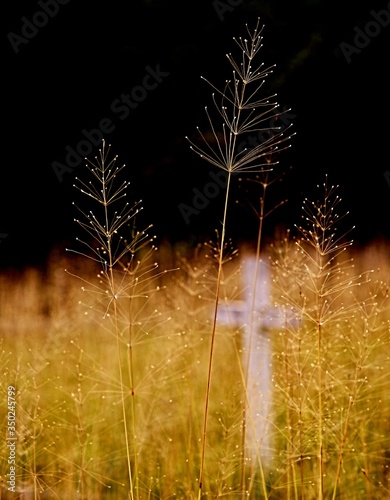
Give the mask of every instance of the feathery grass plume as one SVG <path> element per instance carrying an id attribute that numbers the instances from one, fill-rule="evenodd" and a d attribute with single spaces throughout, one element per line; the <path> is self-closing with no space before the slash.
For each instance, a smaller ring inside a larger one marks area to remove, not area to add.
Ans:
<path id="1" fill-rule="evenodd" d="M 275 95 L 265 97 L 261 96 L 265 80 L 272 72 L 273 68 L 257 62 L 257 57 L 262 45 L 262 29 L 259 18 L 252 33 L 247 25 L 247 36 L 233 39 L 241 51 L 240 59 L 236 59 L 231 53 L 226 55 L 233 69 L 232 80 L 227 80 L 222 90 L 202 77 L 216 91 L 211 95 L 217 117 L 213 117 L 207 106 L 205 109 L 210 129 L 204 133 L 198 128 L 200 143 L 187 137 L 192 150 L 210 164 L 227 172 L 227 182 L 220 241 L 218 272 L 216 286 L 214 315 L 211 339 L 209 364 L 205 402 L 204 421 L 202 443 L 202 455 L 199 480 L 199 499 L 202 493 L 209 398 L 210 394 L 212 365 L 221 281 L 229 195 L 232 175 L 236 173 L 254 173 L 272 169 L 276 163 L 270 160 L 268 155 L 288 148 L 291 135 L 286 134 L 290 126 L 284 130 L 275 126 L 273 118 L 280 114 L 278 103 L 273 101 Z M 257 146 L 241 148 L 242 143 L 253 132 L 262 133 L 263 139 Z"/>
<path id="2" fill-rule="evenodd" d="M 315 202 L 305 200 L 303 206 L 304 225 L 297 226 L 299 234 L 291 246 L 287 239 L 283 246 L 279 246 L 275 260 L 275 284 L 280 294 L 278 302 L 294 312 L 297 322 L 286 325 L 276 340 L 274 377 L 275 391 L 275 412 L 280 403 L 278 423 L 280 443 L 284 442 L 285 460 L 280 467 L 285 473 L 286 494 L 290 497 L 338 498 L 356 470 L 361 456 L 354 450 L 359 440 L 357 430 L 361 431 L 363 406 L 374 396 L 367 388 L 368 374 L 371 370 L 378 337 L 384 339 L 389 321 L 378 321 L 378 298 L 384 293 L 379 289 L 370 291 L 372 271 L 356 272 L 353 260 L 347 253 L 352 243 L 348 238 L 349 230 L 339 232 L 339 225 L 343 217 L 337 213 L 342 199 L 337 194 L 338 186 L 329 186 L 327 177 L 323 186 L 323 197 Z M 368 435 L 364 433 L 366 446 L 370 446 Z"/>
<path id="3" fill-rule="evenodd" d="M 77 275 L 86 285 L 82 289 L 95 299 L 90 307 L 101 311 L 103 320 L 107 320 L 109 324 L 107 330 L 116 338 L 122 412 L 128 469 L 129 493 L 130 498 L 139 498 L 138 457 L 136 395 L 136 385 L 134 367 L 134 348 L 148 335 L 146 326 L 142 322 L 140 314 L 145 315 L 150 325 L 159 314 L 157 310 L 148 310 L 149 297 L 159 289 L 155 284 L 155 278 L 159 275 L 158 264 L 153 258 L 157 249 L 153 242 L 155 238 L 149 235 L 150 225 L 142 230 L 137 230 L 136 219 L 142 209 L 141 200 L 132 205 L 127 201 L 128 181 L 120 179 L 125 165 L 117 166 L 117 155 L 110 160 L 110 145 L 107 149 L 104 141 L 94 162 L 88 160 L 87 167 L 91 180 L 76 179 L 75 187 L 96 207 L 87 211 L 77 206 L 84 219 L 75 220 L 87 234 L 89 238 L 77 240 L 86 247 L 86 251 L 70 250 L 99 264 L 98 283 L 93 283 Z M 126 401 L 131 395 L 131 440 L 129 436 L 127 409 Z M 123 364 L 123 352 L 126 360 L 128 380 L 125 384 L 125 368 Z M 128 233 L 127 237 L 121 233 Z"/>

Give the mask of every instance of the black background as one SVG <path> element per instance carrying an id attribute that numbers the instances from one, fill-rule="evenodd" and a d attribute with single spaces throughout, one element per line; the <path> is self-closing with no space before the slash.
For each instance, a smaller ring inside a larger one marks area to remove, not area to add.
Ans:
<path id="1" fill-rule="evenodd" d="M 30 20 L 41 8 L 37 2 L 16 2 L 7 8 L 2 27 L 3 67 L 3 121 L 1 165 L 0 259 L 2 267 L 42 264 L 53 247 L 65 248 L 80 232 L 73 221 L 74 175 L 82 177 L 82 165 L 58 181 L 51 165 L 53 161 L 65 162 L 65 146 L 75 147 L 83 139 L 82 130 L 96 128 L 103 117 L 114 119 L 115 130 L 105 138 L 121 163 L 125 163 L 134 199 L 143 199 L 145 222 L 153 224 L 158 239 L 191 244 L 213 235 L 214 229 L 219 229 L 223 206 L 223 192 L 187 224 L 178 208 L 180 203 L 191 205 L 194 187 L 202 190 L 209 179 L 210 166 L 192 153 L 184 136 L 194 134 L 197 125 L 205 123 L 204 106 L 210 104 L 211 89 L 199 77 L 203 75 L 220 86 L 232 73 L 225 54 L 237 50 L 232 37 L 245 36 L 245 22 L 253 29 L 259 15 L 264 26 L 264 45 L 259 56 L 266 65 L 277 65 L 267 84 L 270 91 L 278 94 L 279 104 L 292 109 L 295 135 L 290 150 L 280 155 L 280 171 L 286 172 L 283 181 L 270 189 L 269 207 L 285 198 L 289 201 L 269 219 L 266 230 L 271 235 L 278 225 L 290 226 L 300 221 L 302 198 L 317 198 L 316 185 L 323 182 L 327 172 L 330 183 L 339 184 L 343 210 L 350 212 L 347 224 L 357 226 L 351 236 L 362 244 L 381 238 L 390 238 L 389 221 L 390 187 L 383 173 L 390 169 L 388 154 L 389 118 L 389 52 L 390 26 L 384 27 L 348 63 L 340 48 L 342 41 L 353 45 L 356 26 L 363 30 L 373 18 L 369 11 L 390 10 L 387 2 L 335 2 L 322 0 L 278 1 L 237 1 L 223 13 L 214 2 L 121 1 L 99 2 L 69 0 L 16 54 L 8 38 L 10 32 L 20 35 L 24 16 Z M 119 120 L 110 109 L 112 102 L 141 82 L 147 65 L 170 73 L 125 120 Z M 227 231 L 233 238 L 249 240 L 256 236 L 257 221 L 245 204 L 245 185 L 237 182 L 232 195 L 242 201 L 231 214 Z"/>

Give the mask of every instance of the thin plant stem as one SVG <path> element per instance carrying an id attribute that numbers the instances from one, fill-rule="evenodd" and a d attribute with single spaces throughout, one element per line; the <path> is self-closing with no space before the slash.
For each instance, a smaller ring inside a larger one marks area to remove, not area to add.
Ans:
<path id="1" fill-rule="evenodd" d="M 275 114 L 278 107 L 277 103 L 270 102 L 269 98 L 259 98 L 258 93 L 262 87 L 266 78 L 272 71 L 272 67 L 264 68 L 263 64 L 255 66 L 253 61 L 262 46 L 261 28 L 258 20 L 252 34 L 246 25 L 249 37 L 234 39 L 241 51 L 241 62 L 237 63 L 230 53 L 226 55 L 233 69 L 233 78 L 226 81 L 224 89 L 220 90 L 212 84 L 206 80 L 216 92 L 211 95 L 219 117 L 222 118 L 222 129 L 218 132 L 207 106 L 205 109 L 211 132 L 211 140 L 198 129 L 204 148 L 187 137 L 191 145 L 191 149 L 210 164 L 227 172 L 227 183 L 219 253 L 214 313 L 209 358 L 203 425 L 198 498 L 201 498 L 204 479 L 204 468 L 207 428 L 213 357 L 224 254 L 228 200 L 232 173 L 255 172 L 263 172 L 271 169 L 274 164 L 269 162 L 266 156 L 280 145 L 285 149 L 290 146 L 284 146 L 285 141 L 289 140 L 291 136 L 285 136 L 283 130 L 273 126 L 271 119 Z M 258 144 L 251 148 L 245 147 L 241 151 L 237 144 L 240 139 L 253 132 L 269 133 Z M 248 87 L 254 83 L 255 87 L 249 92 Z M 222 100 L 217 104 L 217 98 Z M 246 487 L 242 483 L 243 491 Z"/>
<path id="2" fill-rule="evenodd" d="M 129 480 L 129 496 L 131 500 L 134 499 L 131 464 L 129 439 L 127 425 L 127 418 L 125 400 L 125 391 L 124 387 L 121 354 L 121 347 L 120 330 L 118 324 L 118 313 L 116 299 L 115 281 L 113 269 L 114 265 L 113 259 L 114 255 L 112 247 L 112 242 L 111 233 L 107 232 L 106 237 L 109 262 L 109 277 L 112 290 L 115 328 L 115 333 L 117 345 L 118 364 L 119 372 L 119 378 L 121 393 L 121 403 L 122 409 L 124 430 L 127 461 Z M 108 209 L 109 201 L 107 198 L 107 191 L 106 187 L 104 162 L 102 162 L 102 200 L 104 208 L 105 224 L 106 229 L 110 227 Z"/>
<path id="3" fill-rule="evenodd" d="M 119 372 L 119 378 L 121 393 L 121 401 L 123 420 L 124 429 L 127 460 L 128 474 L 129 478 L 129 499 L 134 500 L 134 495 L 131 466 L 130 449 L 127 425 L 127 418 L 125 400 L 125 392 L 123 380 L 123 375 L 121 357 L 121 347 L 120 330 L 118 324 L 118 313 L 117 306 L 115 298 L 113 301 L 114 315 L 115 329 L 115 333 L 117 345 L 118 364 Z M 112 261 L 112 254 L 113 253 L 109 252 L 110 265 L 109 270 L 111 283 L 114 285 L 114 281 Z M 111 244 L 109 239 L 108 248 L 110 249 Z M 115 297 L 115 292 L 112 296 Z"/>
<path id="4" fill-rule="evenodd" d="M 128 348 L 129 352 L 128 360 L 129 370 L 129 377 L 131 390 L 132 412 L 132 425 L 134 457 L 134 465 L 135 485 L 136 497 L 138 498 L 139 487 L 138 468 L 138 447 L 136 427 L 136 421 L 135 380 L 134 373 L 133 350 L 133 330 L 132 313 L 132 309 L 133 299 L 131 294 L 128 302 L 130 302 L 129 307 L 129 344 Z"/>
<path id="5" fill-rule="evenodd" d="M 318 500 L 323 500 L 323 431 L 322 427 L 323 423 L 322 393 L 322 363 L 321 359 L 322 353 L 322 331 L 321 324 L 318 324 L 318 361 L 317 359 L 318 367 L 318 452 L 319 478 L 318 476 L 319 483 L 318 496 Z"/>
<path id="6" fill-rule="evenodd" d="M 337 489 L 339 482 L 344 451 L 347 438 L 347 435 L 353 402 L 353 398 L 354 397 L 350 396 L 346 419 L 342 438 L 341 447 L 339 455 L 336 474 L 335 479 L 334 489 L 333 491 L 332 500 L 336 500 Z"/>
<path id="7" fill-rule="evenodd" d="M 258 210 L 253 209 L 259 222 L 257 235 L 257 239 L 255 255 L 255 267 L 252 285 L 252 297 L 249 320 L 249 338 L 248 342 L 249 348 L 246 354 L 245 367 L 245 374 L 244 387 L 247 388 L 248 384 L 248 375 L 253 332 L 255 325 L 255 310 L 260 257 L 262 250 L 262 241 L 264 221 L 267 216 L 284 203 L 284 200 L 272 208 L 267 212 L 265 211 L 266 203 L 266 195 L 267 189 L 276 179 L 269 181 L 269 170 L 263 171 L 263 178 L 253 182 L 260 184 L 262 189 Z M 247 407 L 246 402 L 244 402 L 243 409 L 242 436 L 242 461 L 241 479 L 242 497 L 244 500 L 246 492 L 245 480 L 246 434 L 246 429 Z M 272 153 L 266 157 L 266 161 L 269 166 L 272 162 Z M 261 470 L 263 465 L 259 463 Z"/>
<path id="8" fill-rule="evenodd" d="M 304 433 L 303 424 L 303 418 L 302 403 L 303 399 L 301 396 L 303 384 L 302 375 L 303 365 L 301 364 L 302 348 L 302 343 L 300 335 L 298 341 L 298 348 L 299 370 L 299 375 L 298 379 L 300 384 L 298 385 L 300 394 L 299 399 L 299 436 L 300 458 L 300 476 L 301 496 L 301 500 L 304 500 L 305 496 L 304 481 L 304 473 L 303 466 L 304 468 L 303 445 L 303 431 Z"/>
<path id="9" fill-rule="evenodd" d="M 207 381 L 203 422 L 201 457 L 199 480 L 199 485 L 198 498 L 200 500 L 202 493 L 205 456 L 207 425 L 209 405 L 211 381 L 212 367 L 217 321 L 222 272 L 223 262 L 223 255 L 225 239 L 226 229 L 227 211 L 231 178 L 231 171 L 228 172 L 223 218 L 220 245 L 218 263 L 217 280 L 213 321 L 209 357 Z"/>
<path id="10" fill-rule="evenodd" d="M 265 199 L 265 193 L 267 185 L 266 182 L 263 186 L 263 194 L 260 198 L 259 221 L 255 259 L 256 259 L 255 266 L 255 270 L 253 280 L 251 308 L 250 308 L 248 350 L 246 354 L 244 384 L 245 390 L 247 390 L 248 384 L 248 376 L 252 341 L 256 298 L 259 262 L 260 256 L 264 217 Z M 246 424 L 247 402 L 245 398 L 243 408 L 242 435 L 242 450 L 241 481 L 242 499 L 244 499 L 246 495 L 245 474 L 246 441 Z"/>
<path id="11" fill-rule="evenodd" d="M 262 464 L 261 456 L 258 448 L 256 448 L 256 453 L 259 466 L 260 470 L 261 479 L 261 483 L 263 491 L 264 498 L 268 498 L 268 494 L 267 492 L 264 471 Z M 245 384 L 245 372 L 242 367 L 242 361 L 241 352 L 237 345 L 236 340 L 234 340 L 235 352 L 238 359 L 238 366 L 243 384 Z M 256 441 L 256 435 L 255 426 L 252 413 L 249 412 L 246 418 L 249 418 L 253 431 Z M 248 393 L 245 389 L 244 393 L 246 406 L 244 403 L 243 408 L 250 405 Z M 251 485 L 248 491 L 251 491 L 252 486 L 254 478 L 252 477 Z"/>
<path id="12" fill-rule="evenodd" d="M 36 442 L 38 435 L 37 437 L 36 431 L 35 424 L 37 417 L 37 405 L 35 405 L 34 408 L 34 415 L 33 420 L 34 424 L 33 429 L 34 429 L 33 434 L 33 469 L 34 491 L 34 500 L 37 500 L 39 495 L 38 488 L 37 470 L 36 457 L 37 452 L 36 449 Z"/>
<path id="13" fill-rule="evenodd" d="M 290 355 L 288 343 L 284 336 L 284 362 L 285 376 L 287 384 L 287 395 L 293 399 L 293 390 L 290 384 L 291 377 L 289 365 L 289 359 Z M 287 443 L 288 456 L 292 456 L 293 452 L 293 440 L 291 435 L 291 431 L 294 427 L 294 421 L 289 403 L 286 410 L 286 421 L 288 426 L 289 434 L 289 440 Z M 291 484 L 296 485 L 295 479 L 292 483 L 289 476 L 294 475 L 294 462 L 289 463 L 289 459 L 287 459 L 287 465 L 286 469 L 287 475 L 287 500 L 291 499 L 290 491 L 291 489 Z"/>
<path id="14" fill-rule="evenodd" d="M 319 243 L 316 243 L 316 251 L 317 267 L 319 274 L 319 278 L 317 281 L 317 302 L 316 306 L 317 310 L 317 316 L 316 320 L 317 326 L 317 372 L 318 394 L 318 476 L 318 500 L 323 500 L 323 495 L 324 491 L 323 486 L 323 432 L 323 413 L 322 390 L 322 321 L 323 301 L 322 296 L 324 284 L 324 279 L 322 273 L 325 264 L 324 264 L 322 256 L 321 246 L 326 240 L 325 228 L 321 227 L 319 231 Z"/>

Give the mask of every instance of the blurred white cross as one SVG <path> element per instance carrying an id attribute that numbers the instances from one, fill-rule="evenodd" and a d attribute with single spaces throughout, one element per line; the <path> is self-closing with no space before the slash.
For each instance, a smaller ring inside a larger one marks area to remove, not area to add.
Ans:
<path id="1" fill-rule="evenodd" d="M 273 305 L 271 299 L 271 274 L 269 264 L 259 259 L 256 266 L 256 257 L 248 256 L 243 261 L 243 277 L 244 299 L 220 304 L 218 311 L 218 324 L 242 328 L 243 334 L 243 362 L 244 370 L 247 366 L 247 392 L 249 404 L 246 421 L 246 436 L 247 457 L 256 460 L 256 448 L 260 451 L 262 459 L 264 465 L 268 464 L 272 455 L 272 444 L 270 434 L 270 416 L 272 392 L 272 355 L 270 331 L 274 328 L 282 328 L 286 323 L 294 320 L 292 315 L 286 318 L 286 311 Z"/>

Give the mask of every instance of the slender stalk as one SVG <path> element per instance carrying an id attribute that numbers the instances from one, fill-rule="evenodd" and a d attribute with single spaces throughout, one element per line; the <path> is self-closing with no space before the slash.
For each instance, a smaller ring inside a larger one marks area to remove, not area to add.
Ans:
<path id="1" fill-rule="evenodd" d="M 317 332 L 318 336 L 318 357 L 317 361 L 318 365 L 318 454 L 319 476 L 318 478 L 319 482 L 318 496 L 318 500 L 323 500 L 323 428 L 322 430 L 323 422 L 322 392 L 322 359 L 321 361 L 322 353 L 322 331 L 321 324 L 318 324 L 318 328 Z"/>
<path id="2" fill-rule="evenodd" d="M 33 423 L 34 421 L 33 430 L 33 473 L 34 495 L 34 500 L 37 500 L 39 496 L 38 487 L 37 472 L 36 453 L 36 442 L 38 435 L 37 437 L 36 431 L 35 424 L 37 417 L 37 406 L 38 405 L 34 406 L 34 410 Z"/>
<path id="3" fill-rule="evenodd" d="M 129 497 L 133 500 L 134 496 L 132 476 L 129 439 L 127 425 L 127 419 L 125 399 L 125 391 L 123 379 L 123 375 L 121 355 L 121 346 L 120 331 L 118 323 L 118 312 L 116 300 L 117 295 L 115 287 L 115 280 L 113 268 L 114 266 L 114 255 L 112 247 L 112 242 L 111 233 L 107 230 L 110 226 L 109 220 L 108 207 L 109 202 L 107 198 L 107 192 L 104 161 L 102 163 L 102 200 L 104 208 L 105 222 L 105 228 L 107 229 L 106 238 L 109 262 L 109 277 L 111 288 L 111 294 L 113 298 L 114 319 L 115 327 L 115 334 L 117 346 L 118 365 L 119 373 L 119 378 L 121 393 L 121 402 L 124 428 L 127 462 L 129 481 Z"/>
<path id="4" fill-rule="evenodd" d="M 304 481 L 303 458 L 303 431 L 304 433 L 303 424 L 303 419 L 302 404 L 303 398 L 301 397 L 303 384 L 302 375 L 302 369 L 303 367 L 301 363 L 302 346 L 301 345 L 301 338 L 299 335 L 298 344 L 298 348 L 299 370 L 299 385 L 298 383 L 299 391 L 299 436 L 300 458 L 300 478 L 301 496 L 301 500 L 304 500 L 305 496 Z"/>
<path id="5" fill-rule="evenodd" d="M 253 333 L 255 309 L 257 286 L 259 261 L 260 257 L 261 245 L 263 230 L 265 199 L 265 195 L 267 184 L 263 182 L 263 194 L 260 198 L 259 219 L 259 223 L 255 259 L 256 259 L 255 266 L 255 270 L 253 280 L 252 294 L 251 309 L 250 307 L 248 350 L 247 349 L 244 371 L 245 369 L 244 384 L 245 390 L 247 390 L 248 384 L 248 376 L 251 350 Z M 243 410 L 242 433 L 242 446 L 241 483 L 242 499 L 244 499 L 246 495 L 245 472 L 246 446 L 247 402 L 247 397 L 244 401 Z M 262 466 L 260 462 L 260 466 L 262 470 Z"/>
<path id="6" fill-rule="evenodd" d="M 355 367 L 355 374 L 351 393 L 349 399 L 341 441 L 337 465 L 337 469 L 334 482 L 334 488 L 332 498 L 332 500 L 335 500 L 337 495 L 337 491 L 340 481 L 341 470 L 347 438 L 352 412 L 353 405 L 357 398 L 359 387 L 359 381 L 361 372 L 364 362 L 367 358 L 367 345 L 365 340 L 363 346 L 363 347 Z M 371 498 L 370 492 L 366 492 L 367 499 Z M 363 448 L 363 455 L 366 459 L 366 454 Z M 368 328 L 365 323 L 365 328 Z"/>
<path id="7" fill-rule="evenodd" d="M 263 495 L 265 499 L 269 497 L 268 496 L 265 479 L 264 470 L 262 464 L 261 456 L 258 448 L 256 448 L 256 455 L 260 470 L 261 482 L 261 486 L 263 490 Z M 241 350 L 237 346 L 236 340 L 234 342 L 236 355 L 238 359 L 238 366 L 240 373 L 241 378 L 243 385 L 245 382 L 245 373 L 242 367 L 242 363 Z M 245 418 L 249 418 L 254 434 L 256 440 L 255 426 L 252 413 L 249 411 Z M 243 409 L 250 404 L 249 399 L 248 392 L 244 390 L 244 394 L 246 405 L 243 405 Z M 252 478 L 250 486 L 247 491 L 251 491 L 254 482 L 254 478 L 252 474 Z"/>
<path id="8" fill-rule="evenodd" d="M 124 200 L 127 195 L 128 181 L 119 182 L 119 175 L 125 165 L 119 167 L 115 165 L 117 157 L 109 161 L 107 160 L 109 151 L 105 149 L 104 139 L 96 163 L 89 161 L 89 170 L 93 180 L 85 181 L 76 178 L 78 185 L 74 186 L 82 193 L 98 204 L 99 210 L 97 216 L 91 209 L 87 212 L 77 207 L 86 220 L 74 219 L 88 234 L 94 243 L 77 239 L 88 248 L 88 254 L 78 251 L 74 252 L 102 265 L 99 275 L 100 283 L 95 285 L 81 278 L 86 283 L 92 287 L 92 291 L 100 296 L 105 307 L 103 318 L 112 318 L 112 327 L 116 342 L 119 375 L 120 393 L 127 461 L 129 491 L 128 498 L 132 499 L 139 498 L 138 459 L 137 445 L 134 371 L 132 329 L 134 322 L 133 299 L 135 288 L 140 282 L 137 276 L 133 276 L 125 262 L 129 256 L 131 260 L 141 248 L 152 242 L 145 230 L 136 232 L 134 227 L 130 230 L 131 241 L 121 235 L 120 229 L 135 223 L 134 219 L 142 209 L 139 202 L 132 206 Z M 129 371 L 129 379 L 132 401 L 131 405 L 133 445 L 131 450 L 126 405 L 129 385 L 124 383 L 124 368 L 122 364 L 122 354 L 123 331 L 121 327 L 123 312 L 122 303 L 118 301 L 129 300 L 128 319 L 130 330 L 130 350 L 127 360 Z M 146 274 L 156 268 L 154 264 L 144 273 Z M 124 203 L 121 208 L 118 203 L 121 199 Z M 117 269 L 120 273 L 121 278 L 116 277 Z M 134 467 L 132 467 L 132 454 L 134 454 Z"/>
<path id="9" fill-rule="evenodd" d="M 212 330 L 209 357 L 207 381 L 205 401 L 202 438 L 201 457 L 199 480 L 198 500 L 201 498 L 202 493 L 204 470 L 205 454 L 207 429 L 207 425 L 211 382 L 212 366 L 215 340 L 218 311 L 221 282 L 223 262 L 223 255 L 225 240 L 226 229 L 227 211 L 231 178 L 231 173 L 229 170 L 228 174 L 225 199 L 223 219 L 219 253 L 216 290 L 215 297 L 215 301 Z"/>
<path id="10" fill-rule="evenodd" d="M 287 343 L 284 335 L 284 354 L 283 358 L 284 360 L 285 376 L 287 384 L 287 397 L 292 399 L 294 398 L 293 389 L 290 385 L 291 377 L 289 363 L 290 354 L 289 350 L 288 341 Z M 287 402 L 286 416 L 286 420 L 289 432 L 289 439 L 287 443 L 288 455 L 291 457 L 293 453 L 293 440 L 291 430 L 295 428 L 295 424 L 289 402 Z M 291 500 L 290 489 L 291 491 L 291 484 L 296 484 L 294 480 L 293 483 L 290 479 L 290 475 L 293 474 L 294 476 L 294 462 L 287 459 L 287 464 L 288 464 L 286 469 L 287 473 L 287 496 L 286 500 Z M 291 466 L 291 472 L 289 471 Z"/>
<path id="11" fill-rule="evenodd" d="M 136 421 L 135 380 L 134 373 L 133 350 L 133 330 L 132 311 L 132 307 L 133 299 L 130 295 L 129 302 L 129 344 L 128 348 L 129 352 L 128 360 L 129 376 L 131 392 L 132 410 L 132 430 L 133 438 L 134 460 L 135 489 L 136 493 L 136 497 L 138 498 L 139 488 L 138 465 L 138 445 L 136 427 Z"/>
<path id="12" fill-rule="evenodd" d="M 278 104 L 268 99 L 276 96 L 261 98 L 257 95 L 264 83 L 265 79 L 272 71 L 272 67 L 265 68 L 263 64 L 255 65 L 253 60 L 262 46 L 261 28 L 258 20 L 252 34 L 246 25 L 248 37 L 234 39 L 241 52 L 241 58 L 238 64 L 230 53 L 226 55 L 233 69 L 232 80 L 227 80 L 224 89 L 220 90 L 212 84 L 208 82 L 216 92 L 211 95 L 220 120 L 222 118 L 222 128 L 218 130 L 206 106 L 205 110 L 211 130 L 210 136 L 204 134 L 198 129 L 204 148 L 187 137 L 191 145 L 191 149 L 202 158 L 214 166 L 223 170 L 228 174 L 218 262 L 218 267 L 213 324 L 212 330 L 206 390 L 202 439 L 198 498 L 201 497 L 204 478 L 204 467 L 207 425 L 213 356 L 224 253 L 228 199 L 232 173 L 255 172 L 263 172 L 271 169 L 274 164 L 268 161 L 267 155 L 280 145 L 285 149 L 290 146 L 284 146 L 285 141 L 289 140 L 291 136 L 284 136 L 284 132 L 278 127 L 274 126 L 273 119 L 278 108 Z M 252 133 L 260 133 L 262 137 L 259 143 L 252 147 L 248 147 L 252 143 L 250 136 L 243 144 L 243 149 L 237 146 L 239 140 Z M 244 477 L 241 478 L 242 486 L 245 492 Z M 256 85 L 251 91 L 247 90 L 252 84 Z M 244 408 L 243 426 L 246 418 Z M 245 456 L 243 456 L 243 466 L 245 461 Z"/>
<path id="13" fill-rule="evenodd" d="M 346 419 L 342 438 L 341 447 L 339 454 L 338 462 L 337 466 L 337 470 L 335 478 L 334 490 L 333 491 L 332 500 L 336 500 L 337 489 L 339 482 L 344 451 L 347 438 L 347 434 L 351 412 L 353 404 L 353 398 L 354 397 L 350 396 Z"/>
<path id="14" fill-rule="evenodd" d="M 119 371 L 119 377 L 121 392 L 121 400 L 123 420 L 124 426 L 125 442 L 127 458 L 128 473 L 129 479 L 129 498 L 133 500 L 134 496 L 131 465 L 130 448 L 128 435 L 127 422 L 126 408 L 125 401 L 125 396 L 123 380 L 122 366 L 121 359 L 120 338 L 120 334 L 118 325 L 117 320 L 117 307 L 115 301 L 114 302 L 115 331 L 116 334 L 117 346 L 118 363 Z"/>
<path id="15" fill-rule="evenodd" d="M 245 367 L 245 374 L 244 387 L 247 388 L 248 384 L 248 375 L 252 342 L 254 329 L 258 324 L 255 320 L 256 298 L 258 289 L 257 285 L 258 281 L 260 256 L 262 251 L 262 241 L 264 221 L 266 217 L 283 204 L 284 200 L 266 212 L 265 210 L 266 204 L 266 196 L 267 188 L 277 179 L 269 180 L 269 171 L 265 170 L 262 174 L 262 179 L 252 181 L 261 185 L 262 191 L 260 197 L 259 209 L 253 208 L 255 214 L 259 221 L 255 257 L 255 267 L 252 285 L 252 296 L 249 320 L 249 338 L 248 342 L 249 348 L 246 354 Z M 241 482 L 242 498 L 245 499 L 246 490 L 245 483 L 246 433 L 247 423 L 246 425 L 247 413 L 247 405 L 244 401 L 243 410 L 242 435 Z M 272 152 L 266 158 L 267 165 L 271 165 L 272 161 Z M 263 479 L 264 479 L 261 461 L 259 459 L 259 465 Z M 260 452 L 257 457 L 261 457 Z M 249 399 L 247 398 L 249 405 Z"/>
<path id="16" fill-rule="evenodd" d="M 318 500 L 322 500 L 324 492 L 323 485 L 323 412 L 322 389 L 322 339 L 323 305 L 324 287 L 325 281 L 323 272 L 325 265 L 323 257 L 323 250 L 326 240 L 326 227 L 320 227 L 318 240 L 315 244 L 317 276 L 316 285 L 316 313 L 317 335 L 317 373 L 318 395 L 318 475 Z M 326 212 L 326 199 L 323 206 Z"/>

